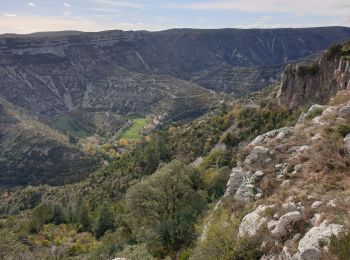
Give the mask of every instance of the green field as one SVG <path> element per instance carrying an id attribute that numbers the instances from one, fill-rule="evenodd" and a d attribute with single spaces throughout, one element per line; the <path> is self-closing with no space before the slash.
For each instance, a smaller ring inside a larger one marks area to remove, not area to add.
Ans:
<path id="1" fill-rule="evenodd" d="M 127 129 L 124 131 L 120 138 L 122 138 L 128 140 L 140 140 L 141 138 L 140 130 L 142 130 L 146 124 L 146 120 L 147 119 L 133 116 L 131 118 L 131 116 L 127 118 L 132 121 L 132 125 Z"/>

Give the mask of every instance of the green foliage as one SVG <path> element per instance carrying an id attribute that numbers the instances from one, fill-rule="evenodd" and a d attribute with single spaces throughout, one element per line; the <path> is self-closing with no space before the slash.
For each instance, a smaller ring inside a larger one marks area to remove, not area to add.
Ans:
<path id="1" fill-rule="evenodd" d="M 334 57 L 337 56 L 341 55 L 342 51 L 342 45 L 338 44 L 331 46 L 328 51 L 328 57 L 329 59 Z"/>
<path id="2" fill-rule="evenodd" d="M 129 189 L 126 196 L 127 206 L 130 212 L 130 218 L 133 222 L 134 228 L 141 227 L 142 239 L 157 253 L 161 255 L 169 251 L 173 251 L 178 249 L 183 245 L 189 244 L 193 240 L 194 228 L 194 224 L 197 218 L 206 207 L 205 194 L 200 188 L 200 183 L 199 173 L 191 167 L 186 166 L 180 162 L 175 160 L 160 169 L 150 177 L 142 181 Z"/>
<path id="3" fill-rule="evenodd" d="M 341 260 L 345 260 L 350 259 L 350 232 L 348 231 L 344 232 L 343 232 L 337 237 L 333 235 L 331 238 L 329 246 L 329 250 L 331 254 L 337 257 Z"/>
<path id="4" fill-rule="evenodd" d="M 33 212 L 31 219 L 29 223 L 29 230 L 34 233 L 39 232 L 43 226 L 44 225 L 49 223 L 53 223 L 57 225 L 62 224 L 60 223 L 65 223 L 66 219 L 66 215 L 63 208 L 60 204 L 52 203 L 43 203 L 36 207 Z"/>
<path id="5" fill-rule="evenodd" d="M 346 135 L 350 133 L 350 123 L 348 122 L 346 123 L 342 123 L 337 126 L 336 131 L 341 137 L 345 137 Z"/>
<path id="6" fill-rule="evenodd" d="M 306 65 L 302 65 L 298 67 L 298 76 L 304 77 L 305 76 L 309 75 L 313 76 L 317 74 L 318 73 L 320 69 L 318 64 L 310 64 Z"/>
<path id="7" fill-rule="evenodd" d="M 78 138 L 76 138 L 73 134 L 69 132 L 68 135 L 69 143 L 72 144 L 76 144 L 78 142 Z"/>
<path id="8" fill-rule="evenodd" d="M 138 245 L 132 245 L 127 247 L 121 252 L 116 255 L 119 257 L 121 257 L 132 260 L 141 260 L 139 259 L 146 260 L 153 260 L 155 259 L 150 253 L 147 248 L 147 245 L 145 244 L 140 244 Z"/>
<path id="9" fill-rule="evenodd" d="M 283 127 L 288 126 L 294 125 L 296 121 L 299 116 L 299 111 L 291 111 L 286 108 L 282 108 L 277 106 L 278 105 L 268 103 L 260 109 L 255 109 L 242 107 L 234 111 L 235 117 L 237 121 L 237 126 L 239 130 L 237 134 L 241 141 L 250 140 L 255 137 L 263 133 L 276 129 Z"/>
<path id="10" fill-rule="evenodd" d="M 144 127 L 146 124 L 147 123 L 145 118 L 133 117 L 129 117 L 132 123 L 129 129 L 125 130 L 121 136 L 120 138 L 123 138 L 127 140 L 140 140 L 142 136 L 140 132 Z"/>
<path id="11" fill-rule="evenodd" d="M 100 209 L 98 215 L 96 223 L 95 234 L 97 239 L 101 238 L 105 233 L 108 230 L 112 230 L 114 229 L 116 225 L 115 220 L 115 216 L 113 211 L 109 204 L 105 202 Z"/>
<path id="12" fill-rule="evenodd" d="M 92 221 L 90 217 L 89 210 L 89 209 L 86 202 L 80 199 L 77 204 L 76 215 L 79 226 L 78 230 L 82 232 L 84 232 L 91 231 L 91 227 Z"/>
<path id="13" fill-rule="evenodd" d="M 260 241 L 256 240 L 250 240 L 242 238 L 238 238 L 237 235 L 240 222 L 238 219 L 232 218 L 226 211 L 221 211 L 218 215 L 214 216 L 207 230 L 206 239 L 198 241 L 194 254 L 190 259 L 200 259 L 215 260 L 219 259 L 224 260 L 252 260 L 259 259 L 262 255 L 260 247 Z"/>
<path id="14" fill-rule="evenodd" d="M 305 118 L 307 120 L 311 120 L 316 117 L 322 114 L 323 112 L 323 108 L 318 108 L 314 109 L 310 114 L 309 112 Z"/>

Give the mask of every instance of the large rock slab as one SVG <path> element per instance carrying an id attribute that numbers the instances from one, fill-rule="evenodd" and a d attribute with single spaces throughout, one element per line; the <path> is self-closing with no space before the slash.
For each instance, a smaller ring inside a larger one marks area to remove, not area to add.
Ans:
<path id="1" fill-rule="evenodd" d="M 238 236 L 241 237 L 255 238 L 261 235 L 261 233 L 266 226 L 267 220 L 268 222 L 268 217 L 264 216 L 264 213 L 269 209 L 273 209 L 275 205 L 260 205 L 260 206 L 250 213 L 245 216 L 242 221 L 239 228 Z"/>
<path id="2" fill-rule="evenodd" d="M 297 211 L 293 211 L 288 213 L 284 215 L 277 221 L 272 220 L 268 223 L 268 227 L 273 237 L 280 239 L 287 236 L 288 232 L 288 230 L 291 226 L 293 224 L 301 220 L 301 213 Z"/>
<path id="3" fill-rule="evenodd" d="M 311 228 L 299 242 L 298 249 L 301 259 L 306 260 L 316 260 L 320 259 L 322 247 L 321 248 L 320 243 L 327 244 L 330 240 L 331 235 L 338 235 L 342 231 L 343 227 L 342 225 L 334 224 L 328 224 L 325 220 L 320 226 Z"/>

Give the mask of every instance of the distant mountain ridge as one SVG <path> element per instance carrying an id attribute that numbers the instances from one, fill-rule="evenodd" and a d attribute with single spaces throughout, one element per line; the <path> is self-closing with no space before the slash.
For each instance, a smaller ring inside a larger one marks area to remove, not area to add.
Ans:
<path id="1" fill-rule="evenodd" d="M 59 127 L 58 120 L 67 116 L 73 121 L 86 121 L 89 134 L 104 132 L 94 122 L 94 118 L 107 114 L 109 119 L 105 126 L 112 134 L 119 130 L 126 120 L 124 116 L 132 114 L 156 119 L 163 122 L 199 116 L 221 104 L 222 98 L 217 92 L 233 93 L 238 96 L 261 89 L 279 79 L 285 64 L 299 60 L 319 52 L 336 43 L 343 42 L 350 37 L 350 28 L 342 27 L 326 27 L 322 28 L 290 29 L 221 29 L 215 30 L 177 29 L 158 32 L 136 31 L 110 31 L 94 33 L 72 32 L 47 32 L 28 35 L 0 35 L 0 97 L 6 105 L 3 111 L 25 110 L 26 119 L 19 123 L 0 126 L 0 143 L 6 144 L 6 151 L 0 155 L 0 169 L 9 183 L 16 183 L 16 173 L 24 183 L 34 183 L 33 176 L 37 183 L 44 183 L 49 175 L 66 176 L 72 180 L 78 179 L 90 171 L 81 166 L 76 176 L 71 176 L 76 164 L 96 165 L 96 161 L 85 154 L 80 152 L 79 148 L 66 142 L 57 142 L 57 136 L 52 136 L 53 128 L 68 132 Z M 24 150 L 17 146 L 16 136 L 16 132 L 9 130 L 14 126 L 21 135 Z M 40 132 L 29 130 L 25 127 L 29 125 L 40 125 Z M 36 161 L 47 161 L 50 165 L 43 163 L 35 164 Z M 71 165 L 69 170 L 66 166 L 67 162 L 66 157 Z M 18 157 L 22 164 L 18 164 Z"/>

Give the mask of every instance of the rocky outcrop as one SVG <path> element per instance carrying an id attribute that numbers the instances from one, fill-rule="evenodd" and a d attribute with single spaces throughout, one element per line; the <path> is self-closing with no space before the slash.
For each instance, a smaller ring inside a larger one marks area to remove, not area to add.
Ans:
<path id="1" fill-rule="evenodd" d="M 336 224 L 328 224 L 325 220 L 320 226 L 311 228 L 299 242 L 298 249 L 301 259 L 306 260 L 316 260 L 320 259 L 321 255 L 322 245 L 324 246 L 328 244 L 332 235 L 337 235 L 343 230 L 343 226 Z"/>
<path id="2" fill-rule="evenodd" d="M 264 214 L 268 209 L 272 209 L 275 207 L 272 205 L 268 206 L 264 205 L 260 205 L 260 206 L 250 213 L 245 216 L 242 221 L 239 228 L 238 236 L 241 237 L 255 238 L 260 235 L 261 237 L 261 233 L 266 226 L 268 219 Z"/>
<path id="3" fill-rule="evenodd" d="M 301 220 L 301 213 L 297 211 L 293 211 L 286 214 L 282 216 L 279 220 L 275 221 L 273 220 L 268 223 L 268 228 L 271 232 L 272 236 L 278 239 L 285 237 L 288 233 L 288 229 L 292 226 L 291 225 Z"/>
<path id="4" fill-rule="evenodd" d="M 283 74 L 281 86 L 278 93 L 278 100 L 280 105 L 287 106 L 290 108 L 294 108 L 303 105 L 307 105 L 315 103 L 326 102 L 340 90 L 346 89 L 350 87 L 350 61 L 340 57 L 340 55 L 332 55 L 326 51 L 316 64 L 294 64 L 288 65 Z"/>

